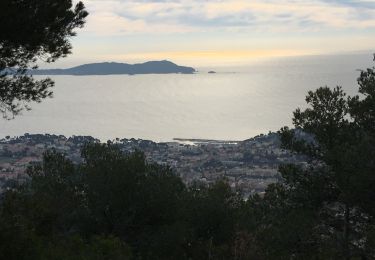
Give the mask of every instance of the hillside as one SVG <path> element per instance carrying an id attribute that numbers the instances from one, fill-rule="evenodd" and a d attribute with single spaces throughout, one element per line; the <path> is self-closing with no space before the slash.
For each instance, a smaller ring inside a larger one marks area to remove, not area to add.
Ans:
<path id="1" fill-rule="evenodd" d="M 173 73 L 190 74 L 194 73 L 195 69 L 191 67 L 181 66 L 166 60 L 161 61 L 151 61 L 143 63 L 135 64 L 119 63 L 113 62 L 109 62 L 86 64 L 66 69 L 57 69 L 35 70 L 29 71 L 30 74 L 37 75 L 102 75 L 125 74 L 131 75 L 140 74 L 169 74 Z"/>

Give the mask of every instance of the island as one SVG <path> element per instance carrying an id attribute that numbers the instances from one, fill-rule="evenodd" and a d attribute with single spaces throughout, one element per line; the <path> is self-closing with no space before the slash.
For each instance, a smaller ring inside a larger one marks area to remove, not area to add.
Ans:
<path id="1" fill-rule="evenodd" d="M 189 67 L 176 65 L 175 63 L 165 60 L 160 61 L 151 61 L 143 63 L 136 64 L 132 64 L 112 62 L 107 62 L 86 64 L 66 69 L 48 69 L 32 70 L 28 71 L 28 74 L 37 75 L 105 75 L 126 74 L 130 75 L 143 74 L 170 74 L 174 73 L 185 74 L 192 74 L 196 72 L 195 68 Z"/>

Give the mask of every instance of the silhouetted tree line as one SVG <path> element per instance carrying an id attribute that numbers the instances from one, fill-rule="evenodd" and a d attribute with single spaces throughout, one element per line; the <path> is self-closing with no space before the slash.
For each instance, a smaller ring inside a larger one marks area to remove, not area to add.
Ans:
<path id="1" fill-rule="evenodd" d="M 83 163 L 75 165 L 61 154 L 51 151 L 47 152 L 42 163 L 30 166 L 28 173 L 31 177 L 29 182 L 3 194 L 0 210 L 0 259 L 375 259 L 375 253 L 375 96 L 375 67 L 362 71 L 358 79 L 360 96 L 347 97 L 340 87 L 332 89 L 325 87 L 309 92 L 306 101 L 310 107 L 303 111 L 298 108 L 294 113 L 294 129 L 284 128 L 279 131 L 283 147 L 306 156 L 309 160 L 306 166 L 280 165 L 281 181 L 268 187 L 264 195 L 255 195 L 246 200 L 223 180 L 209 186 L 197 183 L 187 187 L 172 171 L 169 167 L 147 162 L 144 155 L 139 152 L 124 154 L 114 144 L 87 144 L 82 151 Z M 300 138 L 301 130 L 313 138 Z"/>
<path id="2" fill-rule="evenodd" d="M 53 62 L 71 53 L 72 45 L 71 47 L 70 38 L 76 35 L 75 29 L 80 28 L 84 25 L 85 19 L 88 14 L 82 2 L 77 2 L 74 7 L 71 0 L 1 0 L 0 11 L 0 22 L 1 26 L 0 41 L 0 111 L 4 118 L 12 118 L 23 110 L 30 110 L 29 104 L 33 102 L 39 102 L 48 97 L 52 97 L 52 93 L 51 89 L 55 83 L 49 78 L 37 80 L 28 73 L 28 70 L 37 68 L 37 62 L 43 61 L 49 63 Z"/>

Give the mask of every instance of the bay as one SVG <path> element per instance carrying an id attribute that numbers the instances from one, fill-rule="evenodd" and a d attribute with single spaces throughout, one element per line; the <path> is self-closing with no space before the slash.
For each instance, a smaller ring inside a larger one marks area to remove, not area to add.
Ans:
<path id="1" fill-rule="evenodd" d="M 207 68 L 196 67 L 199 72 L 191 75 L 173 74 L 149 75 L 69 76 L 51 76 L 56 83 L 54 90 L 54 97 L 39 104 L 32 104 L 32 109 L 8 121 L 2 120 L 0 127 L 0 136 L 15 136 L 27 133 L 44 133 L 70 135 L 91 135 L 104 141 L 115 137 L 147 139 L 157 141 L 170 141 L 174 138 L 192 138 L 226 140 L 243 140 L 268 131 L 276 131 L 285 125 L 291 126 L 292 112 L 298 107 L 305 107 L 304 98 L 308 90 L 327 85 L 333 87 L 340 84 L 349 94 L 355 94 L 358 88 L 356 80 L 359 75 L 358 69 L 364 69 L 373 65 L 371 53 L 297 57 L 273 59 L 255 62 L 245 66 L 232 67 L 214 66 Z M 209 70 L 215 70 L 217 74 L 208 74 Z"/>

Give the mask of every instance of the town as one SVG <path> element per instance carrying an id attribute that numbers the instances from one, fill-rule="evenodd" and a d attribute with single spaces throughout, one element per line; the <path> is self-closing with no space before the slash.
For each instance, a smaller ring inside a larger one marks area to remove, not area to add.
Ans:
<path id="1" fill-rule="evenodd" d="M 250 139 L 236 142 L 232 141 L 203 140 L 185 139 L 176 139 L 172 142 L 163 142 L 157 143 L 152 141 L 137 139 L 116 139 L 108 142 L 119 147 L 124 153 L 130 153 L 138 150 L 144 152 L 148 161 L 170 166 L 174 171 L 187 185 L 195 182 L 212 183 L 221 178 L 225 178 L 233 189 L 240 191 L 245 196 L 256 193 L 262 193 L 269 184 L 277 182 L 280 178 L 278 171 L 278 165 L 289 163 L 304 164 L 304 158 L 297 154 L 293 154 L 281 148 L 278 133 L 270 133 L 266 135 L 260 135 Z M 24 183 L 29 178 L 26 172 L 27 167 L 33 163 L 41 162 L 45 151 L 51 149 L 64 154 L 75 163 L 81 162 L 81 147 L 88 142 L 99 142 L 101 141 L 89 136 L 80 136 L 66 137 L 62 135 L 38 134 L 26 134 L 22 136 L 12 138 L 8 136 L 0 141 L 0 192 L 7 188 L 18 183 Z"/>

